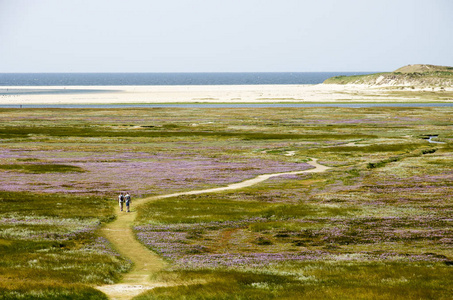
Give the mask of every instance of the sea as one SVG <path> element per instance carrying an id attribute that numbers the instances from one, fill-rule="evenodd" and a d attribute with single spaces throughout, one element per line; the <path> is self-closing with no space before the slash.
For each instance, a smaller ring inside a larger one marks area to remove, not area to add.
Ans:
<path id="1" fill-rule="evenodd" d="M 319 84 L 331 77 L 343 75 L 360 75 L 374 73 L 376 72 L 267 72 L 261 73 L 247 72 L 233 73 L 231 73 L 0 73 L 0 86 L 106 86 L 151 85 L 264 85 L 272 85 L 282 84 L 286 85 L 301 84 Z"/>

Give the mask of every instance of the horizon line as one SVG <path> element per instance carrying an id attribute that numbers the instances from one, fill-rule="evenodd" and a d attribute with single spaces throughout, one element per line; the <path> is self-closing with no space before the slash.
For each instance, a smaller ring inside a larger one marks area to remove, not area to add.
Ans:
<path id="1" fill-rule="evenodd" d="M 373 73 L 392 72 L 390 71 L 174 71 L 176 72 L 168 71 L 155 72 L 133 71 L 124 71 L 126 72 L 118 71 L 107 72 L 105 71 L 88 71 L 66 72 L 60 71 L 58 72 L 0 72 L 0 74 L 217 74 L 227 74 L 250 73 L 261 73 L 265 74 L 278 73 L 339 73 L 343 72 L 348 73 Z"/>

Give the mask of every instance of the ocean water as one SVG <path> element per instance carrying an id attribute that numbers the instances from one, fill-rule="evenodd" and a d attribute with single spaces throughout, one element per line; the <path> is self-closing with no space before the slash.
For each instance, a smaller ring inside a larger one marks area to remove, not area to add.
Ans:
<path id="1" fill-rule="evenodd" d="M 110 86 L 133 85 L 247 85 L 270 84 L 318 84 L 331 77 L 342 75 L 355 75 L 368 74 L 372 72 L 285 72 L 283 73 L 0 73 L 0 86 Z"/>

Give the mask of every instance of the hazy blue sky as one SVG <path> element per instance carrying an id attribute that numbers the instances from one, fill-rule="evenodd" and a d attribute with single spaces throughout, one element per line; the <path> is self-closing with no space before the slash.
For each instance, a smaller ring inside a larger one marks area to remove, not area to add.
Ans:
<path id="1" fill-rule="evenodd" d="M 242 72 L 268 72 L 353 71 L 391 71 L 403 65 L 421 63 L 453 66 L 453 0 L 227 0 L 0 0 L 0 72 Z"/>

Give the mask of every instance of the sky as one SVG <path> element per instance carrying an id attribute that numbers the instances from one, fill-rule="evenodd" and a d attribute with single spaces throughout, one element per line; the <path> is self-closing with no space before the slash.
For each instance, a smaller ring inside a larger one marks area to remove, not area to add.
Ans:
<path id="1" fill-rule="evenodd" d="M 45 72 L 336 72 L 355 72 L 392 71 L 407 64 L 428 64 L 453 66 L 453 0 L 226 0 L 0 0 L 0 73 Z"/>

